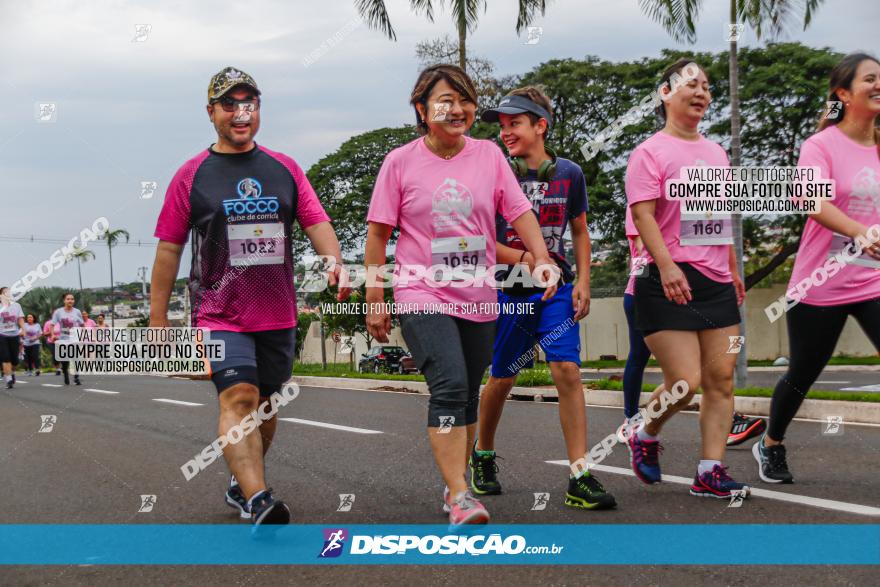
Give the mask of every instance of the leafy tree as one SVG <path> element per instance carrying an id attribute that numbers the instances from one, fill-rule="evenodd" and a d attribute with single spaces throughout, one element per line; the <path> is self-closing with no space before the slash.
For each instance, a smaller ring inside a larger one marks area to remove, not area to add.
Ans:
<path id="1" fill-rule="evenodd" d="M 67 288 L 53 286 L 51 287 L 35 287 L 23 296 L 19 301 L 25 314 L 33 314 L 38 321 L 43 322 L 49 319 L 54 311 L 63 305 L 64 295 L 69 292 L 74 294 L 76 298 L 75 306 L 83 310 L 90 311 L 95 299 L 94 293 L 86 290 L 76 293 Z"/>
<path id="2" fill-rule="evenodd" d="M 109 227 L 105 232 L 100 235 L 101 239 L 106 241 L 108 247 L 110 270 L 110 280 L 111 302 L 110 312 L 111 318 L 111 326 L 115 326 L 115 284 L 113 278 L 112 248 L 120 243 L 124 239 L 127 243 L 131 237 L 127 230 L 121 229 L 111 230 Z"/>
<path id="3" fill-rule="evenodd" d="M 458 35 L 458 52 L 459 66 L 465 70 L 467 63 L 466 41 L 468 33 L 473 33 L 477 28 L 481 8 L 484 13 L 487 5 L 486 0 L 449 0 L 450 9 Z M 384 0 L 356 0 L 355 4 L 359 13 L 370 28 L 379 28 L 390 40 L 396 40 L 396 34 L 392 26 Z M 519 0 L 516 27 L 517 34 L 533 22 L 539 14 L 543 16 L 546 9 L 547 0 Z M 411 9 L 417 13 L 423 13 L 429 21 L 434 22 L 434 2 L 430 0 L 410 0 Z M 439 0 L 438 4 L 443 7 L 445 0 Z"/>
<path id="4" fill-rule="evenodd" d="M 79 289 L 81 293 L 83 289 L 82 284 L 81 268 L 81 264 L 95 258 L 95 254 L 90 250 L 76 246 L 65 258 L 65 262 L 68 263 L 74 260 L 77 262 Z"/>
<path id="5" fill-rule="evenodd" d="M 343 252 L 363 250 L 366 234 L 366 217 L 375 180 L 385 156 L 388 152 L 416 138 L 418 134 L 414 126 L 407 125 L 399 128 L 383 128 L 354 136 L 341 145 L 339 149 L 315 163 L 307 172 L 309 180 L 319 196 L 325 209 L 331 218 Z M 311 251 L 310 244 L 302 230 L 294 233 L 295 258 L 301 259 L 304 252 Z"/>
<path id="6" fill-rule="evenodd" d="M 498 100 L 499 82 L 494 75 L 495 66 L 489 59 L 472 55 L 467 58 L 465 69 L 475 85 L 480 106 L 484 106 L 493 103 Z M 420 42 L 416 45 L 416 54 L 421 70 L 434 65 L 452 63 L 459 51 L 458 43 L 447 35 L 442 37 Z"/>

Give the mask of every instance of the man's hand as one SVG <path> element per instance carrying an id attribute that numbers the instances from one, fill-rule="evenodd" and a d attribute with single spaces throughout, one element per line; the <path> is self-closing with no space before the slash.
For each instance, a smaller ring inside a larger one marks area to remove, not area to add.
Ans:
<path id="1" fill-rule="evenodd" d="M 352 291 L 349 276 L 347 271 L 343 270 L 342 265 L 335 260 L 332 260 L 332 264 L 327 272 L 328 287 L 334 287 L 338 285 L 337 301 L 344 301 L 348 299 Z"/>

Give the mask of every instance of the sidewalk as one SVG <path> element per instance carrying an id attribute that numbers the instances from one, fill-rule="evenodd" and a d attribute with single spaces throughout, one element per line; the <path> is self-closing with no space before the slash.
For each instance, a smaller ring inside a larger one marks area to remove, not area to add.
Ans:
<path id="1" fill-rule="evenodd" d="M 797 418 L 825 421 L 828 416 L 841 416 L 844 422 L 853 422 L 873 424 L 880 424 L 880 403 L 848 401 L 838 401 L 805 399 L 798 413 Z M 344 388 L 379 391 L 404 392 L 428 394 L 427 386 L 425 382 L 309 376 L 293 376 L 292 381 L 302 386 Z M 623 408 L 623 392 L 607 390 L 592 390 L 584 389 L 585 397 L 587 405 Z M 756 397 L 735 397 L 735 410 L 746 414 L 758 416 L 769 416 L 770 398 Z M 514 387 L 511 394 L 514 399 L 540 401 L 547 399 L 554 402 L 559 401 L 555 387 Z M 651 395 L 642 392 L 640 404 L 646 405 Z M 694 407 L 700 403 L 701 395 L 696 395 L 692 403 Z"/>

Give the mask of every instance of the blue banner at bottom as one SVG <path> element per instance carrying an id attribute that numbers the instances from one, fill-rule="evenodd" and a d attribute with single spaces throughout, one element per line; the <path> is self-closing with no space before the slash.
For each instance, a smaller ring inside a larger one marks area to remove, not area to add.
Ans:
<path id="1" fill-rule="evenodd" d="M 276 532 L 254 536 L 251 527 L 246 525 L 0 525 L 0 564 L 46 565 L 103 564 L 121 565 L 338 564 L 360 565 L 375 564 L 440 565 L 446 564 L 633 565 L 857 565 L 880 564 L 880 525 L 601 525 L 503 525 L 471 526 L 451 533 L 447 526 L 421 525 L 294 525 L 278 527 Z M 639 540 L 643 546 L 634 547 L 633 540 Z"/>

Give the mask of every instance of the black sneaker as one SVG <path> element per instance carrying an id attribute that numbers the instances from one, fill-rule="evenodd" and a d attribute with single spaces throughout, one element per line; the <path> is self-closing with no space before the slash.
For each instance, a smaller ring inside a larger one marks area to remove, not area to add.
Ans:
<path id="1" fill-rule="evenodd" d="M 225 502 L 231 507 L 239 511 L 240 519 L 250 519 L 252 514 L 248 511 L 246 498 L 241 490 L 240 485 L 236 483 L 237 484 L 230 485 L 225 495 Z"/>
<path id="2" fill-rule="evenodd" d="M 286 504 L 282 501 L 277 501 L 272 497 L 271 488 L 260 492 L 249 501 L 249 510 L 253 526 L 253 532 L 255 535 L 264 533 L 262 532 L 274 530 L 269 526 L 287 525 L 290 521 L 290 511 Z"/>
<path id="3" fill-rule="evenodd" d="M 497 479 L 498 468 L 495 454 L 487 455 L 478 455 L 474 446 L 469 461 L 469 466 L 471 473 L 471 488 L 474 493 L 480 495 L 497 495 L 502 493 L 502 489 L 500 484 Z"/>
<path id="4" fill-rule="evenodd" d="M 569 484 L 564 503 L 568 506 L 577 508 L 599 510 L 616 508 L 616 502 L 613 496 L 605 490 L 601 483 L 588 471 L 576 479 L 570 477 Z"/>
<path id="5" fill-rule="evenodd" d="M 789 472 L 786 460 L 786 451 L 785 446 L 781 444 L 768 447 L 764 447 L 764 438 L 762 435 L 752 448 L 752 452 L 759 466 L 758 472 L 760 477 L 764 482 L 773 483 L 785 483 L 789 484 L 793 483 L 793 475 Z"/>
<path id="6" fill-rule="evenodd" d="M 727 439 L 727 446 L 735 446 L 741 444 L 749 439 L 763 434 L 766 428 L 766 421 L 761 418 L 751 418 L 747 417 L 742 414 L 735 412 L 733 417 L 732 426 Z"/>
<path id="7" fill-rule="evenodd" d="M 82 384 L 81 382 L 78 374 L 75 374 L 74 377 L 74 384 L 78 386 Z"/>
<path id="8" fill-rule="evenodd" d="M 61 375 L 62 371 L 60 369 L 56 369 L 55 374 L 57 376 Z"/>

